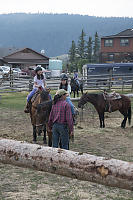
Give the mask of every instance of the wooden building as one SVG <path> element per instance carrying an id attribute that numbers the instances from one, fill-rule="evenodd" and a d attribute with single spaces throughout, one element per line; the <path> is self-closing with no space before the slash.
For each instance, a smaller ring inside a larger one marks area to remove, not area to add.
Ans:
<path id="1" fill-rule="evenodd" d="M 100 59 L 100 63 L 110 63 L 115 62 L 113 63 L 128 62 L 133 62 L 133 29 L 127 29 L 115 35 L 105 36 L 101 38 L 101 46 Z"/>
<path id="2" fill-rule="evenodd" d="M 49 58 L 46 56 L 33 50 L 29 48 L 17 49 L 19 48 L 0 48 L 0 65 L 9 65 L 13 67 L 20 67 L 21 69 L 34 65 L 41 65 L 41 66 L 46 68 L 47 70 L 49 63 Z"/>

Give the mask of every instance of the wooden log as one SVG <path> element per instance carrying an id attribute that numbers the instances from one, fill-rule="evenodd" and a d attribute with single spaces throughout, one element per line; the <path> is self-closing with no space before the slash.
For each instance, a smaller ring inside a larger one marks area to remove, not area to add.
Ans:
<path id="1" fill-rule="evenodd" d="M 114 159 L 110 159 L 102 157 L 98 157 L 93 155 L 65 150 L 56 148 L 46 147 L 41 146 L 36 144 L 31 144 L 24 142 L 5 139 L 0 139 L 0 162 L 7 164 L 10 164 L 18 166 L 31 168 L 42 171 L 56 174 L 69 177 L 74 178 L 81 180 L 93 182 L 109 186 L 121 188 L 129 190 L 133 190 L 133 163 L 123 161 Z"/>

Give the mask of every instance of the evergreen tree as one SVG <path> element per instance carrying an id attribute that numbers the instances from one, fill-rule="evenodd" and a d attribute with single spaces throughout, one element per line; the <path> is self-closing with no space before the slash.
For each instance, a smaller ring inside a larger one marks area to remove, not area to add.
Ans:
<path id="1" fill-rule="evenodd" d="M 94 44 L 93 51 L 93 62 L 98 63 L 99 61 L 99 55 L 100 45 L 98 33 L 96 31 L 95 36 Z"/>
<path id="2" fill-rule="evenodd" d="M 76 45 L 73 39 L 71 47 L 69 51 L 69 61 L 68 70 L 72 72 L 73 72 L 74 68 L 75 70 L 76 62 Z"/>
<path id="3" fill-rule="evenodd" d="M 92 43 L 92 37 L 89 37 L 89 39 L 87 43 L 86 50 L 86 58 L 89 62 L 90 64 L 92 61 L 92 45 L 93 41 Z"/>
<path id="4" fill-rule="evenodd" d="M 85 39 L 84 39 L 86 35 L 83 30 L 82 28 L 82 31 L 78 41 L 78 51 L 79 57 L 80 59 L 84 59 L 85 57 Z"/>
<path id="5" fill-rule="evenodd" d="M 69 51 L 69 59 L 70 63 L 74 62 L 76 58 L 76 45 L 74 41 L 73 39 L 71 47 Z"/>

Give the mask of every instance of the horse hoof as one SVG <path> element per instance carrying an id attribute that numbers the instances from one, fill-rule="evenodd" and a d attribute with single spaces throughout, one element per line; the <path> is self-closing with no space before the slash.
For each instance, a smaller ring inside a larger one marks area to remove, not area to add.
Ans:
<path id="1" fill-rule="evenodd" d="M 47 144 L 47 141 L 43 141 L 43 144 Z"/>
<path id="2" fill-rule="evenodd" d="M 35 144 L 38 142 L 34 141 L 32 142 Z"/>

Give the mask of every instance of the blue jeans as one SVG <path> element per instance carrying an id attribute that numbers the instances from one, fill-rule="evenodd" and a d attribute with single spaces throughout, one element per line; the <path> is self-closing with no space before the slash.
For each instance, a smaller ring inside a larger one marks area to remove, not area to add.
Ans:
<path id="1" fill-rule="evenodd" d="M 27 102 L 29 102 L 29 101 L 33 96 L 37 90 L 37 88 L 34 88 L 29 94 L 27 98 Z"/>
<path id="2" fill-rule="evenodd" d="M 58 148 L 59 142 L 61 139 L 62 149 L 64 149 L 68 150 L 69 140 L 69 133 L 67 125 L 56 123 L 53 124 L 52 133 L 53 134 L 52 137 L 53 147 Z"/>
<path id="3" fill-rule="evenodd" d="M 66 101 L 70 104 L 71 108 L 72 115 L 76 115 L 75 114 L 74 106 L 69 96 L 66 98 Z"/>

